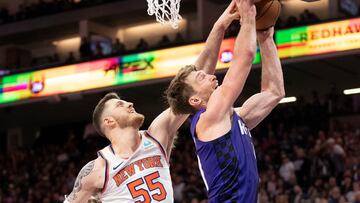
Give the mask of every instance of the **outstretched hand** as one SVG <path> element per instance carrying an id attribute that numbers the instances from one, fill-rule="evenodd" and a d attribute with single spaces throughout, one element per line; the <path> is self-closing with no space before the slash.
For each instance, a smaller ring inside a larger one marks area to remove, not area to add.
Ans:
<path id="1" fill-rule="evenodd" d="M 251 22 L 255 21 L 256 12 L 256 8 L 254 4 L 254 0 L 235 0 L 236 6 L 240 16 L 241 16 L 240 21 L 241 23 L 246 22 Z"/>

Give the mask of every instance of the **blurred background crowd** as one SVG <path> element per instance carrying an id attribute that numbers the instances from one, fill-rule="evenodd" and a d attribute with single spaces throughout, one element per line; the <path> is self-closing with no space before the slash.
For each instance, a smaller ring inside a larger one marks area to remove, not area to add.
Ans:
<path id="1" fill-rule="evenodd" d="M 318 95 L 316 91 L 313 92 L 313 99 L 309 101 L 301 100 L 295 104 L 287 104 L 277 107 L 264 122 L 252 131 L 257 158 L 260 177 L 259 203 L 321 203 L 325 202 L 334 203 L 360 203 L 360 127 L 351 125 L 349 120 L 329 120 L 333 116 L 355 115 L 360 113 L 360 108 L 347 97 L 337 95 L 334 89 L 327 95 Z M 28 149 L 20 149 L 7 153 L 3 150 L 0 155 L 0 203 L 25 203 L 32 202 L 51 203 L 62 202 L 64 195 L 71 192 L 77 174 L 83 165 L 96 157 L 96 151 L 107 145 L 107 141 L 97 135 L 91 124 L 81 123 L 74 123 L 66 125 L 54 126 L 43 129 L 33 146 Z M 199 171 L 193 143 L 186 123 L 180 130 L 171 158 L 171 173 L 173 181 L 174 197 L 177 203 L 187 203 L 206 202 L 206 190 Z"/>

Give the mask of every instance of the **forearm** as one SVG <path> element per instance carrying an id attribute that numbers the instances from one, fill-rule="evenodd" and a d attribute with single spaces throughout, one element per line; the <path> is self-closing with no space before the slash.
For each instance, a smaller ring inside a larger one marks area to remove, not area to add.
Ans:
<path id="1" fill-rule="evenodd" d="M 251 69 L 252 65 L 256 52 L 256 41 L 255 18 L 253 21 L 243 22 L 241 29 L 236 39 L 234 47 L 234 55 L 231 66 L 227 72 L 223 81 L 222 87 L 223 91 L 223 97 L 230 103 L 227 103 L 233 105 L 233 103 L 240 94 L 244 86 L 246 80 Z"/>
<path id="2" fill-rule="evenodd" d="M 259 42 L 260 49 L 262 62 L 262 72 L 261 87 L 261 91 L 270 91 L 280 97 L 282 97 L 285 95 L 283 75 L 281 63 L 278 55 L 276 46 L 272 38 L 268 38 L 262 42 Z"/>
<path id="3" fill-rule="evenodd" d="M 223 40 L 226 27 L 221 24 L 222 23 L 216 22 L 213 27 L 206 41 L 204 49 L 203 49 L 194 65 L 200 70 L 204 70 L 206 73 L 210 74 L 214 74 L 216 67 L 217 62 L 220 49 L 222 41 Z"/>
<path id="4" fill-rule="evenodd" d="M 234 57 L 233 62 L 238 61 L 245 61 L 251 65 L 255 56 L 256 52 L 256 34 L 255 23 L 255 19 L 249 19 L 244 22 L 242 22 L 241 29 L 236 39 L 234 47 Z"/>

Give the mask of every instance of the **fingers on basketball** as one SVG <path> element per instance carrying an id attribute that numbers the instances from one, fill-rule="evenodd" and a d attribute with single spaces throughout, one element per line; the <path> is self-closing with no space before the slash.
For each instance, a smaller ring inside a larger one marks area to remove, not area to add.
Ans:
<path id="1" fill-rule="evenodd" d="M 256 29 L 260 31 L 261 30 L 266 30 L 271 27 L 274 26 L 280 14 L 281 10 L 281 5 L 279 1 L 280 0 L 261 0 L 255 4 L 257 12 L 256 19 Z"/>

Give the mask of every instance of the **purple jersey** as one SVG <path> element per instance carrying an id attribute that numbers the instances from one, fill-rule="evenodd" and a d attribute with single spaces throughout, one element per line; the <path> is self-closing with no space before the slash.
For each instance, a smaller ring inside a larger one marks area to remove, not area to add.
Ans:
<path id="1" fill-rule="evenodd" d="M 214 140 L 206 142 L 201 141 L 198 139 L 195 131 L 197 123 L 201 114 L 206 110 L 199 110 L 191 119 L 191 132 L 195 145 L 199 163 L 199 167 L 205 184 L 208 191 L 208 195 L 209 203 L 225 203 L 229 202 L 244 203 L 254 203 L 257 201 L 257 197 L 259 178 L 257 169 L 257 165 L 254 148 L 252 142 L 250 131 L 240 117 L 234 112 L 231 120 L 232 120 L 231 130 L 224 135 Z"/>

